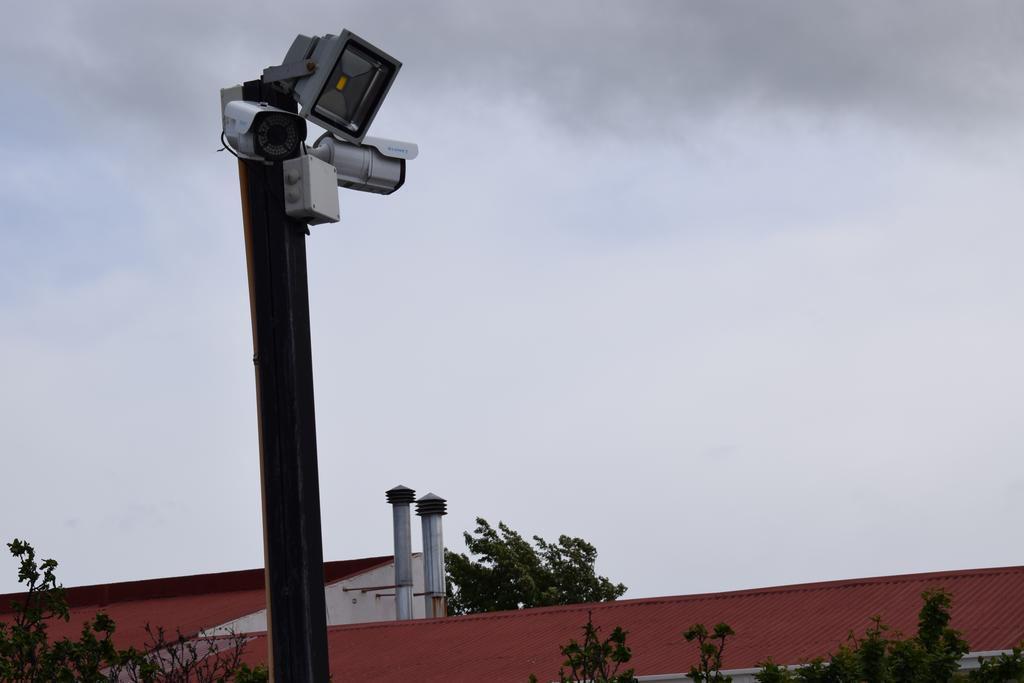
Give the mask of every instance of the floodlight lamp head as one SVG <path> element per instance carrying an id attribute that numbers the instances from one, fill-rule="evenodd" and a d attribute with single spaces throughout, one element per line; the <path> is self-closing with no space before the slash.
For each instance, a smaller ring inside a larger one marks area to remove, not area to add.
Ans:
<path id="1" fill-rule="evenodd" d="M 285 76 L 280 81 L 286 90 L 290 90 L 299 105 L 301 116 L 324 128 L 343 140 L 355 143 L 361 142 L 388 92 L 401 66 L 401 62 L 349 31 L 343 30 L 340 35 L 327 35 L 320 37 L 297 36 L 280 67 L 269 68 L 264 76 L 277 70 Z M 288 73 L 290 64 L 299 67 L 296 72 Z"/>

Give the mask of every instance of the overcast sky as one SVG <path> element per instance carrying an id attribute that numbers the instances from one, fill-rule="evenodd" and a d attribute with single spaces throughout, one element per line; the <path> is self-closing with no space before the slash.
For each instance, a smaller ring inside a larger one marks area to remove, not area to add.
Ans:
<path id="1" fill-rule="evenodd" d="M 219 88 L 249 79 L 281 60 L 294 35 L 355 31 L 405 62 L 371 133 L 420 143 L 405 186 L 390 198 L 342 191 L 342 223 L 313 227 L 308 252 L 325 557 L 339 559 L 391 553 L 390 513 L 382 492 L 398 483 L 448 498 L 447 544 L 457 550 L 477 515 L 528 534 L 583 536 L 599 548 L 598 569 L 639 597 L 909 572 L 1024 564 L 1019 538 L 1024 484 L 1024 128 L 1024 5 L 1018 2 L 430 2 L 96 2 L 12 3 L 0 25 L 0 105 L 0 537 L 30 539 L 44 557 L 57 557 L 65 585 L 249 568 L 263 564 L 254 377 L 236 162 L 219 148 Z M 0 557 L 0 592 L 17 590 L 14 561 Z"/>

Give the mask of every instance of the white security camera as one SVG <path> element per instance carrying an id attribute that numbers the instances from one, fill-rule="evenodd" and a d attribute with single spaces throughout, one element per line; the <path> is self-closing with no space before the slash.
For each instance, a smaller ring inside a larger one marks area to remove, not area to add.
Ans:
<path id="1" fill-rule="evenodd" d="M 234 99 L 225 103 L 223 111 L 223 131 L 230 145 L 241 158 L 273 162 L 293 158 L 299 155 L 307 134 L 306 121 L 298 115 L 263 103 Z"/>
<path id="2" fill-rule="evenodd" d="M 336 171 L 338 186 L 356 190 L 381 194 L 390 194 L 400 188 L 405 181 L 406 161 L 414 159 L 418 154 L 417 144 L 366 136 L 361 144 L 339 140 L 329 133 L 318 139 L 313 147 L 308 150 L 309 154 L 333 165 Z"/>

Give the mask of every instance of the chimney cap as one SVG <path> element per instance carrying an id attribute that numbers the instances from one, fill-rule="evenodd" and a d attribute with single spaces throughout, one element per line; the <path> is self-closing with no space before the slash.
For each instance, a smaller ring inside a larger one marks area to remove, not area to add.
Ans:
<path id="1" fill-rule="evenodd" d="M 428 493 L 416 501 L 416 513 L 419 516 L 435 515 L 447 515 L 446 500 L 432 493 Z"/>
<path id="2" fill-rule="evenodd" d="M 415 491 L 400 484 L 385 492 L 389 504 L 399 504 L 403 503 L 408 504 L 413 502 L 415 498 Z"/>

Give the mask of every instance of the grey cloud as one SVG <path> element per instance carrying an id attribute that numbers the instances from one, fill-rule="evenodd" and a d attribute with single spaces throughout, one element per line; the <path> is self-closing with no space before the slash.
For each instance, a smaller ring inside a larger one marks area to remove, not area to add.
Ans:
<path id="1" fill-rule="evenodd" d="M 493 55 L 470 69 L 496 94 L 513 84 L 572 126 L 589 122 L 627 135 L 677 115 L 691 117 L 746 103 L 815 113 L 864 115 L 909 125 L 964 124 L 965 120 L 1009 120 L 1020 115 L 1024 92 L 1018 75 L 1024 59 L 1024 7 L 1006 2 L 960 3 L 811 2 L 759 3 L 725 1 L 712 3 L 676 3 L 557 5 L 553 12 L 536 13 L 536 6 L 518 5 L 513 17 L 477 9 L 475 22 L 453 35 L 445 44 L 468 45 L 466 55 Z"/>
<path id="2" fill-rule="evenodd" d="M 1024 66 L 1024 5 L 1004 0 L 887 3 L 830 1 L 677 3 L 529 2 L 501 5 L 452 0 L 448 2 L 365 6 L 314 1 L 297 9 L 264 2 L 236 6 L 189 3 L 164 4 L 68 3 L 8 23 L 3 48 L 5 62 L 32 52 L 33 69 L 17 77 L 42 84 L 48 96 L 73 107 L 116 119 L 117 126 L 161 124 L 166 134 L 213 125 L 217 87 L 255 75 L 262 66 L 279 60 L 294 32 L 330 32 L 347 26 L 388 48 L 407 63 L 392 106 L 440 108 L 447 117 L 459 108 L 450 100 L 475 97 L 537 108 L 568 129 L 584 129 L 621 137 L 662 131 L 673 121 L 711 116 L 725 108 L 748 105 L 828 115 L 856 114 L 908 126 L 974 129 L 1018 119 L 1024 107 L 1024 89 L 1018 76 Z"/>

